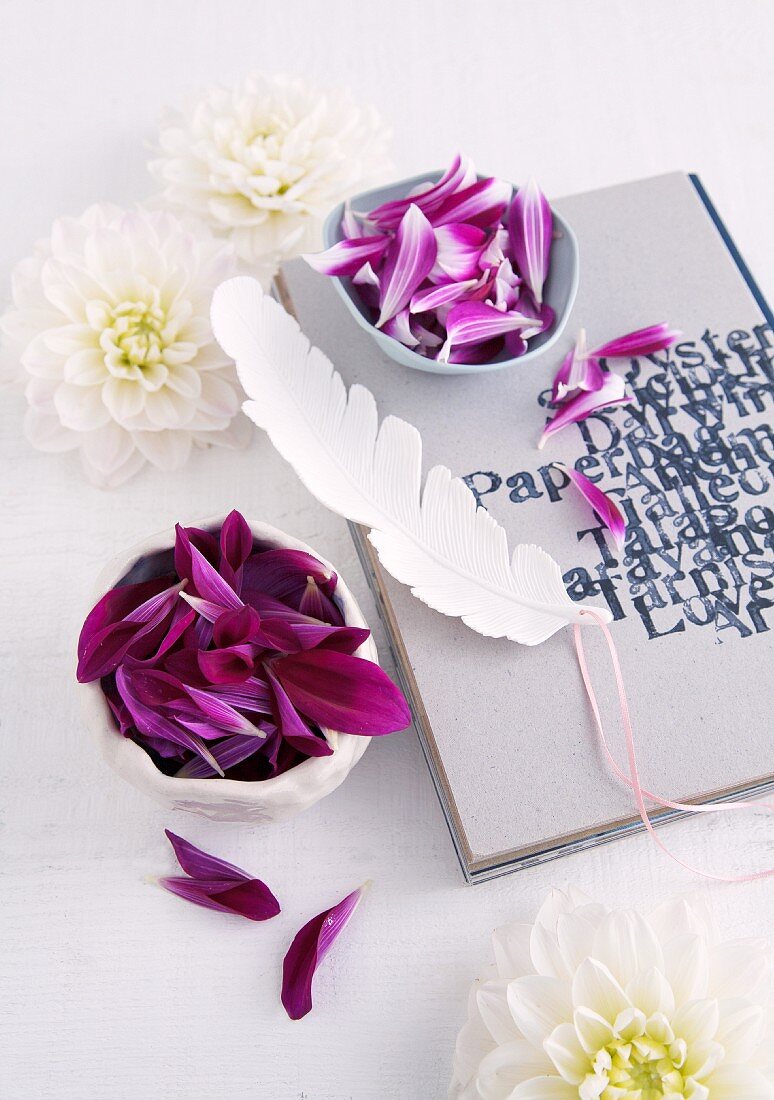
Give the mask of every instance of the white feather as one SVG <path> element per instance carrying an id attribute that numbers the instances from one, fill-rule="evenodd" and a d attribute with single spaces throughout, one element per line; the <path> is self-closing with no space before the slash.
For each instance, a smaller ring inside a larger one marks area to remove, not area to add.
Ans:
<path id="1" fill-rule="evenodd" d="M 243 410 L 268 434 L 274 444 L 319 502 L 348 519 L 371 528 L 371 540 L 385 569 L 429 606 L 449 616 L 457 616 L 482 635 L 508 638 L 527 645 L 538 644 L 569 623 L 582 621 L 579 609 L 567 595 L 558 564 L 536 545 L 518 545 L 510 559 L 505 531 L 484 508 L 479 508 L 466 484 L 440 465 L 431 469 L 421 489 L 422 446 L 419 432 L 411 425 L 390 415 L 379 425 L 375 400 L 367 388 L 355 384 L 348 391 L 329 359 L 302 334 L 296 321 L 251 278 L 241 277 L 224 282 L 215 292 L 212 307 L 213 331 L 220 345 L 236 362 L 239 378 L 249 398 Z M 609 621 L 609 611 L 594 609 Z"/>

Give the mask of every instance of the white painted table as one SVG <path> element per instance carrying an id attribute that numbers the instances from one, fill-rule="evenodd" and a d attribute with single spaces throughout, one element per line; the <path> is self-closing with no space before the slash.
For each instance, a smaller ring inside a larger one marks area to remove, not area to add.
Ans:
<path id="1" fill-rule="evenodd" d="M 763 932 L 772 908 L 771 884 L 726 888 L 692 880 L 642 836 L 475 888 L 464 888 L 443 820 L 413 732 L 375 742 L 343 788 L 291 824 L 265 828 L 215 825 L 193 818 L 174 821 L 106 769 L 81 729 L 73 681 L 75 639 L 95 571 L 115 552 L 151 530 L 237 506 L 309 541 L 340 566 L 385 647 L 345 526 L 318 507 L 261 437 L 246 454 L 199 453 L 185 471 L 165 477 L 149 469 L 114 494 L 88 488 L 73 462 L 32 453 L 21 436 L 22 398 L 8 390 L 2 398 L 2 551 L 0 891 L 0 1095 L 9 1100 L 388 1100 L 435 1100 L 443 1095 L 470 978 L 488 958 L 490 929 L 509 918 L 529 919 L 549 884 L 571 881 L 610 903 L 646 904 L 669 893 L 695 888 L 707 895 L 722 931 L 736 936 Z M 59 213 L 76 213 L 93 200 L 133 201 L 150 192 L 143 143 L 153 136 L 157 109 L 208 81 L 236 78 L 252 66 L 287 68 L 349 83 L 394 120 L 396 161 L 406 173 L 442 163 L 460 146 L 488 171 L 516 179 L 534 171 L 551 196 L 681 167 L 699 171 L 768 296 L 774 296 L 771 176 L 774 169 L 773 72 L 770 64 L 774 9 L 767 0 L 532 2 L 477 6 L 457 0 L 395 0 L 378 4 L 188 0 L 72 0 L 66 4 L 6 0 L 0 11 L 3 137 L 2 278 Z M 146 883 L 145 876 L 173 869 L 163 830 L 166 824 L 267 879 L 283 902 L 283 916 L 262 926 L 190 907 Z M 317 979 L 314 1014 L 298 1024 L 288 1021 L 279 1005 L 279 969 L 286 944 L 304 920 L 370 876 L 375 888 Z M 671 826 L 669 842 L 695 861 L 742 871 L 744 844 L 771 861 L 771 827 L 758 815 Z"/>

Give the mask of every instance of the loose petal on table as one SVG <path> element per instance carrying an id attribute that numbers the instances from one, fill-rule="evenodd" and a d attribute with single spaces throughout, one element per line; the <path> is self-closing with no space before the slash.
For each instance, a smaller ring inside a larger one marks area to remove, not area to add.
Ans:
<path id="1" fill-rule="evenodd" d="M 581 392 L 561 407 L 554 417 L 546 426 L 538 444 L 539 449 L 543 448 L 547 439 L 570 424 L 578 423 L 596 411 L 609 406 L 628 403 L 631 399 L 625 392 L 625 383 L 623 377 L 611 373 L 607 374 L 600 389 L 594 392 Z"/>
<path id="2" fill-rule="evenodd" d="M 371 883 L 368 882 L 348 895 L 336 905 L 312 918 L 296 935 L 283 961 L 283 974 L 281 996 L 282 1003 L 289 1017 L 296 1020 L 308 1014 L 312 1007 L 312 983 L 317 969 L 351 918 Z"/>
<path id="3" fill-rule="evenodd" d="M 587 477 L 574 469 L 560 463 L 556 463 L 565 473 L 572 483 L 594 510 L 602 522 L 610 531 L 619 550 L 623 549 L 626 532 L 626 521 L 621 511 L 608 495 L 603 492 L 598 486 Z"/>

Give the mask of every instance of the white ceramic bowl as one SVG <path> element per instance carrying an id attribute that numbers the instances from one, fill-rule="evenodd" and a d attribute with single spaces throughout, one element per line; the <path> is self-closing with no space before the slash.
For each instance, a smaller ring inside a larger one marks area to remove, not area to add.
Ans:
<path id="1" fill-rule="evenodd" d="M 127 781 L 170 809 L 196 813 L 214 820 L 229 821 L 271 822 L 282 820 L 310 807 L 339 786 L 362 756 L 371 738 L 324 730 L 334 752 L 331 756 L 307 759 L 279 776 L 264 781 L 242 781 L 224 778 L 200 779 L 175 778 L 160 771 L 145 750 L 120 733 L 98 682 L 79 685 L 84 720 L 100 745 L 104 759 Z M 117 557 L 104 568 L 96 584 L 91 606 L 107 591 L 131 575 L 132 580 L 145 579 L 159 570 L 147 561 L 151 556 L 171 554 L 170 532 L 166 531 L 142 541 Z M 336 569 L 306 544 L 265 523 L 247 520 L 256 539 L 274 546 L 306 551 L 331 568 Z M 348 626 L 368 627 L 357 603 L 339 574 L 334 597 Z M 378 663 L 378 653 L 370 636 L 357 651 L 358 656 Z M 190 525 L 207 528 L 219 527 L 222 519 L 208 519 Z"/>

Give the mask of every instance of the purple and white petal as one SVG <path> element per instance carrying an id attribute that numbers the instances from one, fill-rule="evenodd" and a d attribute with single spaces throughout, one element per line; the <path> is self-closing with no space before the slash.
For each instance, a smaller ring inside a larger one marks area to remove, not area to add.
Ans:
<path id="1" fill-rule="evenodd" d="M 538 305 L 542 304 L 544 283 L 548 272 L 553 229 L 553 218 L 550 206 L 534 179 L 530 179 L 526 185 L 518 190 L 511 203 L 508 220 L 509 238 L 512 256 L 516 263 L 520 275 L 524 278 L 533 294 Z"/>
<path id="2" fill-rule="evenodd" d="M 672 329 L 666 322 L 637 330 L 602 345 L 591 353 L 598 358 L 629 358 L 647 355 L 667 348 L 677 341 L 683 334 L 678 330 Z"/>
<path id="3" fill-rule="evenodd" d="M 389 237 L 383 235 L 341 240 L 325 251 L 315 254 L 305 254 L 303 257 L 312 268 L 324 275 L 341 277 L 354 275 L 367 263 L 380 263 L 390 241 Z"/>
<path id="4" fill-rule="evenodd" d="M 543 448 L 547 439 L 569 425 L 580 422 L 597 410 L 611 406 L 630 403 L 631 398 L 625 393 L 625 380 L 620 376 L 608 372 L 599 390 L 590 392 L 582 391 L 562 406 L 551 421 L 546 425 L 538 445 L 539 449 Z"/>
<path id="5" fill-rule="evenodd" d="M 562 464 L 556 464 L 561 466 L 566 475 L 594 510 L 601 521 L 610 531 L 619 550 L 623 549 L 626 532 L 626 521 L 621 511 L 608 495 L 603 492 L 597 485 L 584 475 L 572 468 L 566 467 Z"/>
<path id="6" fill-rule="evenodd" d="M 380 302 L 380 314 L 375 327 L 380 328 L 391 318 L 406 306 L 433 266 L 436 257 L 437 247 L 432 227 L 420 209 L 413 203 L 408 209 L 399 226 L 394 239 L 387 251 L 384 266 L 381 275 Z"/>

